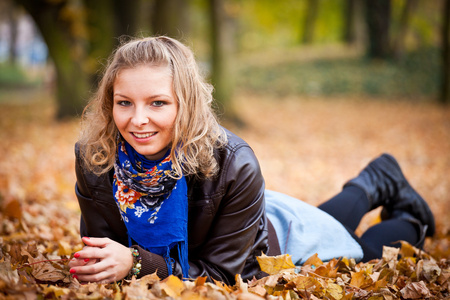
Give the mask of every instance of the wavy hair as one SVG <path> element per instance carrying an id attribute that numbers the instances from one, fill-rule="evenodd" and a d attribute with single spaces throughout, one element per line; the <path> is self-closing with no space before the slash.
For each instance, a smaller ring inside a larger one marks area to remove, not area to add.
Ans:
<path id="1" fill-rule="evenodd" d="M 173 88 L 178 104 L 178 111 L 174 126 L 171 147 L 171 155 L 173 159 L 173 165 L 177 174 L 189 175 L 194 174 L 208 178 L 214 176 L 218 170 L 218 164 L 213 155 L 214 149 L 222 147 L 227 141 L 226 133 L 219 124 L 211 106 L 213 100 L 212 96 L 213 86 L 207 83 L 200 73 L 192 51 L 186 46 L 177 40 L 163 36 L 130 40 L 124 43 L 115 50 L 111 56 L 97 90 L 83 112 L 81 136 L 79 142 L 82 158 L 86 168 L 98 175 L 105 173 L 112 169 L 115 159 L 118 130 L 113 119 L 113 88 L 114 82 L 120 70 L 144 65 L 155 66 L 166 66 L 170 68 L 173 81 Z"/>

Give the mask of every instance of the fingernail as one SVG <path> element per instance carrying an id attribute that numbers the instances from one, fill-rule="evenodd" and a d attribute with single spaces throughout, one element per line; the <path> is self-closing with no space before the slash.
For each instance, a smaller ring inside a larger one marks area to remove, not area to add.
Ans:
<path id="1" fill-rule="evenodd" d="M 88 262 L 89 260 L 89 258 L 85 258 L 84 261 L 84 262 Z"/>
<path id="2" fill-rule="evenodd" d="M 74 256 L 75 258 L 79 258 L 80 256 L 80 254 L 79 253 L 75 253 Z"/>
<path id="3" fill-rule="evenodd" d="M 73 275 L 71 276 L 75 279 L 78 279 L 78 276 L 77 275 Z"/>
<path id="4" fill-rule="evenodd" d="M 69 269 L 71 270 L 69 271 L 72 275 L 73 274 L 77 272 L 73 269 Z"/>

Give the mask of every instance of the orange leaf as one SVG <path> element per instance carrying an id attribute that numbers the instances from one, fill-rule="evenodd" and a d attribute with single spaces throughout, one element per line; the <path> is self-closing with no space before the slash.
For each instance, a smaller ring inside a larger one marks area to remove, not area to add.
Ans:
<path id="1" fill-rule="evenodd" d="M 323 265 L 323 261 L 319 258 L 317 253 L 316 253 L 310 257 L 305 261 L 304 265 L 308 265 L 315 266 L 316 268 L 322 265 Z"/>

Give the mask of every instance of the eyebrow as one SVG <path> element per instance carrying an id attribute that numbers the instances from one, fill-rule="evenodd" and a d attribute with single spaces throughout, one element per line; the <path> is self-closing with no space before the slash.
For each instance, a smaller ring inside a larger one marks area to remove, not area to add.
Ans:
<path id="1" fill-rule="evenodd" d="M 161 97 L 168 98 L 173 98 L 172 96 L 165 94 L 156 94 L 158 95 L 153 95 L 147 98 L 152 99 Z M 115 93 L 114 92 L 113 97 L 116 96 L 120 96 L 126 98 L 131 98 L 123 94 L 119 93 Z"/>

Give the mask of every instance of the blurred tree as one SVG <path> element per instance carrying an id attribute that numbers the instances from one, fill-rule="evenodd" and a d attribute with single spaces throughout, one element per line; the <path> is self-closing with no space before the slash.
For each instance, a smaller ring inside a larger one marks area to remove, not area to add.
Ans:
<path id="1" fill-rule="evenodd" d="M 152 25 L 153 33 L 157 35 L 165 35 L 179 39 L 184 39 L 189 33 L 189 28 L 190 22 L 189 17 L 190 1 L 186 0 L 155 0 L 152 17 Z"/>
<path id="2" fill-rule="evenodd" d="M 17 52 L 16 48 L 18 29 L 18 24 L 19 10 L 14 2 L 7 0 L 0 0 L 0 20 L 7 25 L 6 27 L 9 31 L 9 41 L 7 42 L 8 46 L 8 62 L 13 65 L 17 63 Z"/>
<path id="3" fill-rule="evenodd" d="M 305 10 L 305 14 L 303 22 L 303 30 L 302 43 L 305 44 L 309 44 L 313 42 L 314 36 L 315 27 L 317 19 L 319 3 L 319 0 L 307 0 L 307 5 Z"/>
<path id="4" fill-rule="evenodd" d="M 85 24 L 85 15 L 79 1 L 15 0 L 24 7 L 33 18 L 43 37 L 47 45 L 49 53 L 54 63 L 57 77 L 57 101 L 58 105 L 57 116 L 59 119 L 80 114 L 85 104 L 85 101 L 89 87 L 89 77 L 85 68 L 87 39 L 87 34 Z"/>
<path id="5" fill-rule="evenodd" d="M 365 0 L 365 9 L 368 34 L 368 38 L 367 53 L 370 58 L 379 58 L 384 59 L 390 57 L 391 51 L 389 33 L 391 18 L 391 0 Z"/>
<path id="6" fill-rule="evenodd" d="M 343 39 L 345 43 L 350 45 L 355 44 L 362 44 L 364 38 L 362 29 L 363 17 L 362 15 L 363 11 L 363 4 L 362 0 L 344 0 L 344 26 Z"/>
<path id="7" fill-rule="evenodd" d="M 442 32 L 442 81 L 441 86 L 440 101 L 447 104 L 450 103 L 450 0 L 445 0 L 444 5 L 443 13 Z"/>
<path id="8" fill-rule="evenodd" d="M 7 14 L 9 20 L 8 20 L 10 32 L 9 56 L 9 63 L 13 65 L 16 64 L 17 60 L 17 53 L 16 49 L 18 30 L 18 19 L 19 13 L 15 3 L 7 1 L 10 3 L 7 6 L 8 11 L 4 12 Z"/>
<path id="9" fill-rule="evenodd" d="M 395 58 L 400 58 L 403 54 L 405 50 L 405 39 L 409 28 L 411 16 L 413 13 L 417 5 L 417 0 L 406 0 L 406 1 L 403 7 L 399 22 L 398 29 L 397 33 L 392 40 L 392 53 Z"/>
<path id="10" fill-rule="evenodd" d="M 115 19 L 111 16 L 114 16 L 114 6 L 111 0 L 98 0 L 94 1 L 85 1 L 86 21 L 87 29 L 89 33 L 89 43 L 87 60 L 87 71 L 90 76 L 90 82 L 96 84 L 100 78 L 97 73 L 102 60 L 105 60 L 113 50 L 117 43 L 116 36 L 116 32 Z"/>
<path id="11" fill-rule="evenodd" d="M 130 2 L 125 0 L 97 0 L 93 1 L 87 0 L 14 0 L 24 7 L 34 20 L 46 43 L 56 71 L 57 88 L 56 95 L 58 109 L 57 110 L 57 119 L 79 115 L 85 106 L 90 87 L 97 82 L 98 78 L 95 74 L 118 43 L 118 37 L 122 35 L 135 35 L 142 19 L 138 16 L 145 11 L 141 9 L 144 3 L 149 1 L 139 0 Z"/>
<path id="12" fill-rule="evenodd" d="M 241 123 L 241 122 L 234 110 L 233 106 L 231 102 L 233 96 L 235 84 L 232 69 L 233 62 L 232 59 L 232 49 L 228 46 L 235 44 L 229 40 L 234 36 L 229 30 L 230 17 L 225 8 L 225 0 L 209 0 L 210 8 L 211 30 L 211 62 L 212 66 L 211 79 L 215 89 L 214 92 L 214 97 L 224 111 L 227 118 L 236 123 Z"/>

